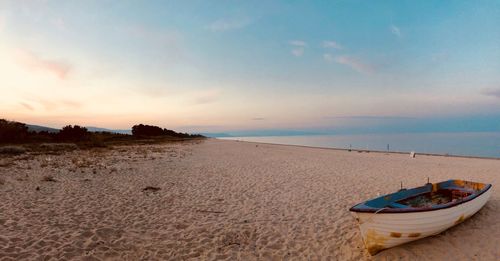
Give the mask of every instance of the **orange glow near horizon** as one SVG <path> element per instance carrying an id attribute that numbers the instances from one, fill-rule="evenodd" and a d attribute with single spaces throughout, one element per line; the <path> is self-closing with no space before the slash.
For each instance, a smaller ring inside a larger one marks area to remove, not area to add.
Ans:
<path id="1" fill-rule="evenodd" d="M 0 5 L 0 118 L 45 126 L 58 127 L 70 124 L 118 129 L 127 129 L 139 123 L 189 130 L 222 130 L 287 128 L 294 129 L 333 127 L 342 125 L 347 117 L 455 117 L 493 114 L 500 111 L 498 79 L 498 43 L 500 34 L 496 33 L 497 17 L 490 17 L 475 39 L 464 38 L 472 28 L 464 27 L 462 33 L 435 26 L 418 23 L 414 25 L 395 25 L 391 19 L 368 12 L 377 23 L 366 24 L 366 19 L 353 20 L 343 15 L 331 15 L 338 10 L 332 7 L 315 9 L 318 16 L 336 26 L 325 26 L 313 17 L 304 20 L 305 27 L 295 19 L 277 21 L 275 16 L 248 7 L 248 16 L 215 17 L 202 11 L 205 4 L 225 11 L 225 4 L 180 2 L 158 3 L 133 2 L 118 8 L 111 2 L 109 8 L 103 8 L 99 2 L 73 1 L 62 4 L 57 1 L 4 1 Z M 462 13 L 447 17 L 458 24 L 478 18 L 475 13 Z M 292 3 L 287 9 L 294 18 L 301 10 L 299 3 L 295 10 Z M 360 7 L 347 2 L 331 4 L 345 5 L 356 13 Z M 481 47 L 468 52 L 466 48 L 471 46 Z M 269 29 L 279 32 L 269 36 Z M 361 36 L 374 40 L 364 42 Z"/>

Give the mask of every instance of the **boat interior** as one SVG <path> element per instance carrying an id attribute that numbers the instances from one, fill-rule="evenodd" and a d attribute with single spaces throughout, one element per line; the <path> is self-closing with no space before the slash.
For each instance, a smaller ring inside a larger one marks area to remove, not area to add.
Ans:
<path id="1" fill-rule="evenodd" d="M 359 204 L 351 208 L 351 211 L 358 212 L 405 212 L 424 211 L 449 207 L 453 206 L 472 199 L 489 189 L 492 185 L 488 184 L 459 180 L 450 180 L 438 183 L 429 183 L 420 187 L 409 189 L 402 189 L 397 192 L 379 197 Z"/>

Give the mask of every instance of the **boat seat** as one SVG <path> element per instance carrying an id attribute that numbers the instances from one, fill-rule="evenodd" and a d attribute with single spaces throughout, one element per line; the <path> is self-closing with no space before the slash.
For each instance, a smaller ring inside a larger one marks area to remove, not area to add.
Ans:
<path id="1" fill-rule="evenodd" d="M 392 202 L 394 203 L 389 204 L 389 207 L 394 208 L 408 208 L 408 206 L 406 205 L 401 204 L 396 202 Z"/>
<path id="2" fill-rule="evenodd" d="M 457 188 L 453 187 L 449 189 L 463 192 L 471 193 L 475 193 L 475 190 L 467 188 Z"/>

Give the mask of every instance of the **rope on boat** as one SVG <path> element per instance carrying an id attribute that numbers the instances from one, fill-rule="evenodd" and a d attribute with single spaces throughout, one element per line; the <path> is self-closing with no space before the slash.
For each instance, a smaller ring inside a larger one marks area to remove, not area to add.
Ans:
<path id="1" fill-rule="evenodd" d="M 373 215 L 372 215 L 365 221 L 363 223 L 371 221 L 372 218 L 381 211 L 385 209 L 388 209 L 388 207 L 383 207 L 385 208 L 382 208 L 374 212 Z M 363 232 L 363 229 L 360 229 L 361 236 L 363 240 L 363 242 L 366 248 L 366 245 L 367 247 L 365 240 L 365 236 Z M 361 226 L 361 223 L 358 224 Z"/>
<path id="2" fill-rule="evenodd" d="M 390 209 L 388 207 L 384 207 L 374 212 L 365 222 L 371 221 L 372 218 L 377 214 L 382 211 L 386 209 Z"/>

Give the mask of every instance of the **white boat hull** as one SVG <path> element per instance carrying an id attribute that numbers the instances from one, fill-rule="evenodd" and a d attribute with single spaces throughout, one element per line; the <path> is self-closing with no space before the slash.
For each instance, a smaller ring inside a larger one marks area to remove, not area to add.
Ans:
<path id="1" fill-rule="evenodd" d="M 462 222 L 473 215 L 485 205 L 491 194 L 491 188 L 474 199 L 449 208 L 428 211 L 404 213 L 373 213 L 353 212 L 357 218 L 364 243 L 369 253 L 373 255 L 384 249 L 389 248 L 439 233 L 449 228 Z"/>

